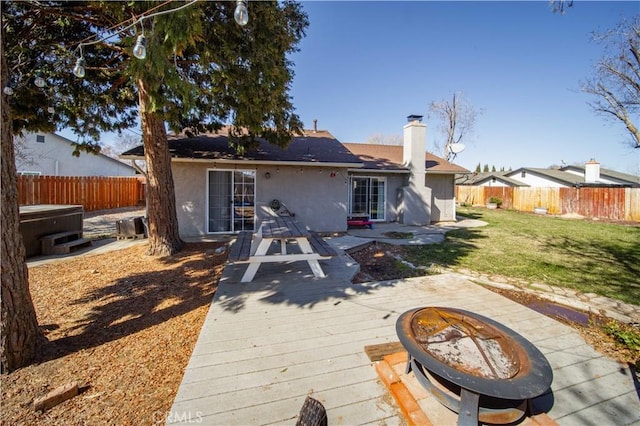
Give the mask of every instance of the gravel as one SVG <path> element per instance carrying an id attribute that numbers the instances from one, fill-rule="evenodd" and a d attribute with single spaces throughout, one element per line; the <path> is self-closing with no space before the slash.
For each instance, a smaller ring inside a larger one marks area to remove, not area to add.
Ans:
<path id="1" fill-rule="evenodd" d="M 95 239 L 102 238 L 110 238 L 116 236 L 116 222 L 123 219 L 142 216 L 144 217 L 146 212 L 144 208 L 136 207 L 126 207 L 123 208 L 85 212 L 83 225 L 85 229 L 83 233 L 85 238 Z"/>

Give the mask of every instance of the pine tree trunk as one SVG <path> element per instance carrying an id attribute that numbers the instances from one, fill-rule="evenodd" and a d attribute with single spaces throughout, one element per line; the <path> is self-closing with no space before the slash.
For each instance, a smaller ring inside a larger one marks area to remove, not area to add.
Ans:
<path id="1" fill-rule="evenodd" d="M 13 140 L 12 124 L 7 95 L 1 94 L 1 186 L 1 210 L 2 214 L 1 233 L 1 267 L 0 372 L 7 373 L 29 364 L 35 354 L 38 337 L 38 326 L 35 311 L 29 291 L 28 274 L 24 244 L 19 229 L 19 202 Z M 4 43 L 0 41 L 1 69 L 2 88 L 7 80 L 7 72 L 4 48 Z"/>
<path id="2" fill-rule="evenodd" d="M 179 236 L 175 202 L 175 193 L 171 167 L 171 163 L 164 121 L 158 113 L 149 110 L 149 98 L 145 81 L 138 79 L 140 117 L 142 128 L 145 157 L 147 168 L 147 202 L 149 247 L 146 254 L 153 256 L 167 256 L 177 253 L 183 247 L 183 242 Z"/>

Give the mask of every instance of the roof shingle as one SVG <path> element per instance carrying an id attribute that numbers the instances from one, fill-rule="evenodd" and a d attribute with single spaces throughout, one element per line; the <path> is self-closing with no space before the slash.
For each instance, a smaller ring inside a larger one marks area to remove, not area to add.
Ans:
<path id="1" fill-rule="evenodd" d="M 393 171 L 408 170 L 403 164 L 403 147 L 399 145 L 366 144 L 362 143 L 344 143 L 343 145 L 359 158 L 364 164 L 364 169 L 371 169 Z M 448 162 L 444 159 L 427 152 L 426 151 L 425 156 L 426 169 L 427 173 L 441 173 L 445 174 L 456 173 L 470 173 L 470 171 L 458 165 Z"/>
<path id="2" fill-rule="evenodd" d="M 341 144 L 333 135 L 326 131 L 307 131 L 304 136 L 296 136 L 286 148 L 281 148 L 271 144 L 263 139 L 258 139 L 259 145 L 256 149 L 248 150 L 242 156 L 230 145 L 228 135 L 222 130 L 221 132 L 201 134 L 194 137 L 188 137 L 184 134 L 168 136 L 169 151 L 172 158 L 211 160 L 230 160 L 283 162 L 338 163 L 353 164 L 353 168 L 361 166 L 361 161 Z M 142 145 L 122 153 L 121 157 L 139 157 L 144 156 L 144 149 Z"/>

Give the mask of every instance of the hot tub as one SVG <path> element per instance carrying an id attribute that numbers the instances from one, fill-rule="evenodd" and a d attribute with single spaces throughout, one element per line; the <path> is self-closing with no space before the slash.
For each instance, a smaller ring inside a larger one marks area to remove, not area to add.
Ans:
<path id="1" fill-rule="evenodd" d="M 40 238 L 46 235 L 71 231 L 77 231 L 82 233 L 84 212 L 82 205 L 32 205 L 28 206 L 20 206 L 19 212 L 20 220 L 20 224 L 19 228 L 24 242 L 27 257 L 35 256 L 41 254 L 41 245 Z"/>

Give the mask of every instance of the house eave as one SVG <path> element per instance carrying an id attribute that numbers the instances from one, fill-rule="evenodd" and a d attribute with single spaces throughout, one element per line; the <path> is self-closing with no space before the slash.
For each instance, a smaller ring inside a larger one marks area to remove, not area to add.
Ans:
<path id="1" fill-rule="evenodd" d="M 409 170 L 395 169 L 382 169 L 362 168 L 351 168 L 347 171 L 352 172 L 368 173 L 385 174 L 409 174 L 410 172 Z"/>
<path id="2" fill-rule="evenodd" d="M 327 167 L 350 168 L 359 168 L 365 165 L 362 163 L 343 163 L 337 162 L 307 161 L 289 161 L 267 160 L 254 160 L 232 159 L 206 159 L 184 158 L 175 157 L 171 159 L 172 162 L 193 163 L 204 163 L 227 164 L 259 165 L 280 166 L 294 166 L 299 167 L 303 166 L 308 167 Z M 127 155 L 120 158 L 131 160 L 144 160 L 144 157 L 138 156 Z"/>

